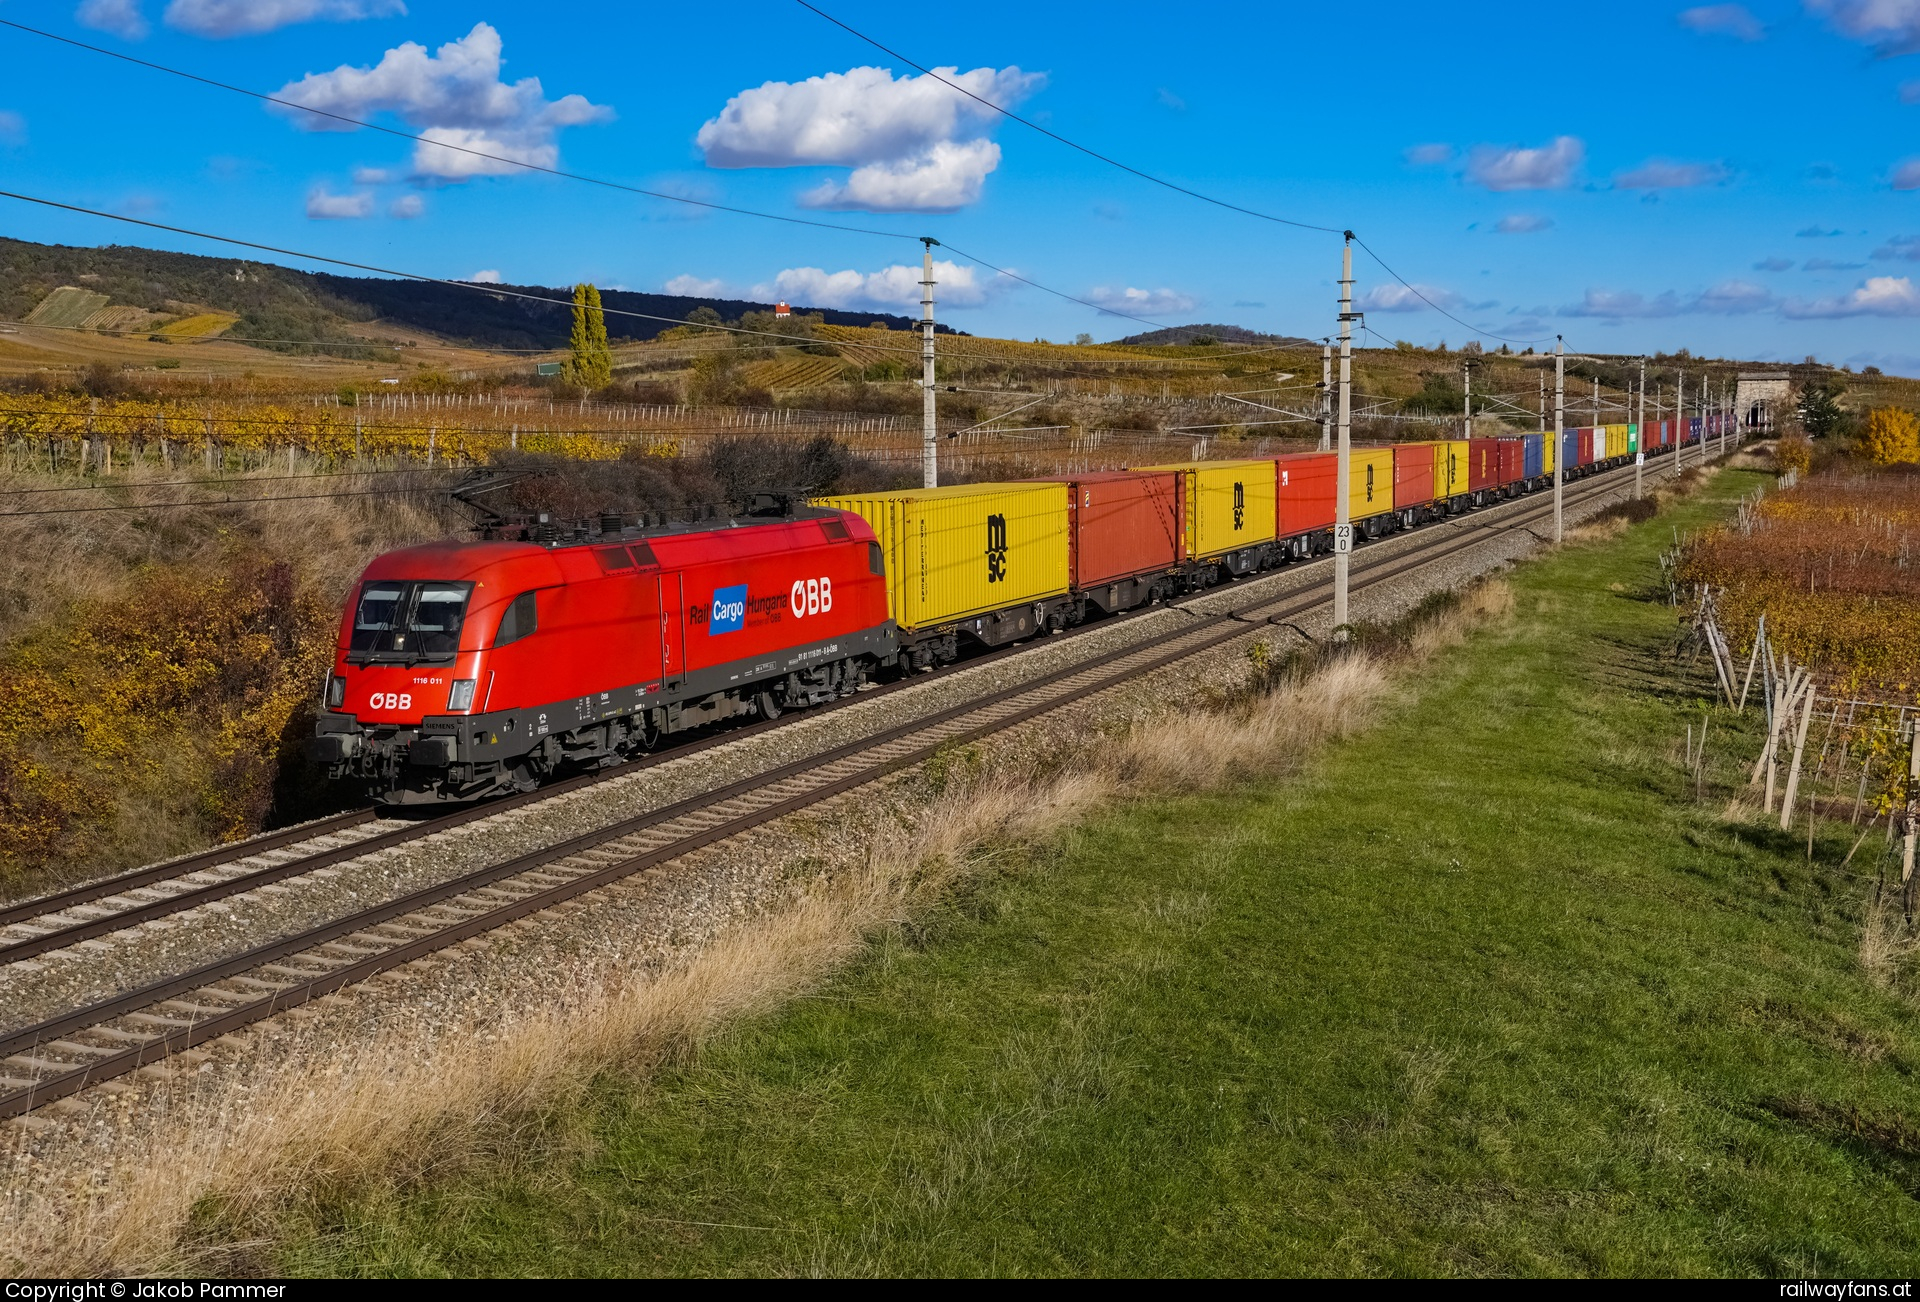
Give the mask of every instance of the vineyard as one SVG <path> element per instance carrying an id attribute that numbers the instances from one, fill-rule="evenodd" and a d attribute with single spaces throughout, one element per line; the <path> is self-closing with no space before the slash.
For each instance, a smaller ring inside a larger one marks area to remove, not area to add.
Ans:
<path id="1" fill-rule="evenodd" d="M 817 388 L 840 380 L 846 368 L 846 363 L 835 357 L 800 356 L 792 358 L 756 363 L 746 369 L 745 377 L 748 383 L 775 393 Z"/>
<path id="2" fill-rule="evenodd" d="M 1820 475 L 1745 506 L 1733 522 L 1693 538 L 1684 549 L 1677 574 L 1683 582 L 1724 588 L 1718 608 L 1734 645 L 1749 648 L 1763 613 L 1772 644 L 1812 670 L 1831 692 L 1911 703 L 1920 702 L 1920 476 L 1907 469 L 1871 474 Z"/>

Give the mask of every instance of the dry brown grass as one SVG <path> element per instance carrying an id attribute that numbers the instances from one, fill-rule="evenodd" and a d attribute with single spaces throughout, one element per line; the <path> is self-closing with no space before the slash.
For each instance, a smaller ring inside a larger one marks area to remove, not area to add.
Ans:
<path id="1" fill-rule="evenodd" d="M 427 489 L 452 482 L 446 474 L 347 474 L 288 479 L 285 461 L 206 484 L 180 483 L 195 476 L 143 463 L 91 481 L 99 488 L 80 488 L 74 477 L 15 472 L 0 474 L 0 492 L 10 504 L 0 515 L 0 643 L 59 613 L 75 601 L 108 602 L 120 599 L 139 582 L 143 568 L 158 565 L 213 570 L 223 567 L 236 548 L 287 560 L 328 600 L 338 600 L 366 560 L 386 550 L 459 530 L 466 521 Z M 77 511 L 70 508 L 217 500 L 223 496 L 244 500 L 239 504 L 135 510 Z M 257 497 L 296 499 L 246 505 L 244 499 Z M 383 491 L 412 484 L 423 486 L 417 493 Z M 311 473 L 315 467 L 300 462 L 294 473 Z"/>
<path id="2" fill-rule="evenodd" d="M 1869 900 L 1863 911 L 1858 956 L 1862 968 L 1873 983 L 1883 989 L 1893 989 L 1920 948 L 1920 939 L 1906 923 L 1899 904 L 1897 891 L 1886 891 Z"/>
<path id="3" fill-rule="evenodd" d="M 609 1071 L 640 1073 L 689 1050 L 729 1023 L 766 1012 L 812 987 L 861 952 L 875 932 L 910 923 L 967 878 L 992 868 L 999 850 L 1046 836 L 1117 800 L 1295 771 L 1316 748 L 1370 726 L 1392 699 L 1394 673 L 1464 639 L 1474 628 L 1512 614 L 1512 589 L 1496 580 L 1422 620 L 1384 653 L 1357 651 L 1283 665 L 1261 691 L 1232 683 L 1209 714 L 1175 711 L 1163 697 L 1119 720 L 1095 714 L 1036 750 L 1013 747 L 941 768 L 939 779 L 896 778 L 916 791 L 911 818 L 872 834 L 853 856 L 856 865 L 650 977 L 613 967 L 571 970 L 551 998 L 516 1015 L 448 1030 L 430 1045 L 397 1030 L 348 1046 L 315 1040 L 252 1071 L 247 1088 L 202 1092 L 183 1084 L 110 1144 L 55 1145 L 36 1155 L 29 1134 L 17 1132 L 13 1179 L 0 1218 L 0 1260 L 26 1276 L 246 1268 L 245 1248 L 194 1246 L 195 1212 L 212 1207 L 224 1229 L 262 1225 L 303 1191 L 391 1186 L 513 1146 L 513 1138 Z"/>

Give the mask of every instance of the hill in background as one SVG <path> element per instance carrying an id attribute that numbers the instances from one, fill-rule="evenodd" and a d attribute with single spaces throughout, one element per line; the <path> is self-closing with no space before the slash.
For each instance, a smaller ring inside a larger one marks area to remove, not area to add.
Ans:
<path id="1" fill-rule="evenodd" d="M 1245 344 L 1268 344 L 1293 347 L 1312 347 L 1315 341 L 1302 338 L 1261 333 L 1237 326 L 1224 324 L 1194 324 L 1163 329 L 1134 335 L 1115 341 L 1120 344 L 1143 346 L 1184 346 L 1207 340 L 1220 343 Z"/>
<path id="2" fill-rule="evenodd" d="M 156 315 L 187 315 L 208 309 L 238 317 L 225 337 L 268 347 L 326 352 L 352 343 L 355 357 L 365 350 L 348 328 L 380 320 L 482 348 L 539 349 L 566 347 L 569 332 L 571 287 L 501 285 L 492 293 L 450 284 L 305 272 L 268 263 L 158 251 L 129 246 L 73 247 L 0 239 L 0 319 L 23 320 L 62 286 L 85 290 L 110 302 Z M 774 304 L 602 289 L 609 334 L 615 340 L 648 341 L 703 306 L 732 321 L 749 312 L 770 312 Z M 831 325 L 864 326 L 883 321 L 892 330 L 913 330 L 915 323 L 904 315 L 796 307 L 796 312 L 816 313 Z M 561 301 L 543 303 L 512 297 L 510 291 Z M 661 320 L 618 316 L 621 311 Z"/>

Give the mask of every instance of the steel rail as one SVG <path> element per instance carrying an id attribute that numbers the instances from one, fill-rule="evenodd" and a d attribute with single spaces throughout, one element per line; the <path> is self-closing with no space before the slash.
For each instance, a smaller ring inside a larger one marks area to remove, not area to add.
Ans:
<path id="1" fill-rule="evenodd" d="M 787 765 L 423 890 L 247 952 L 41 1022 L 0 1040 L 1 1069 L 50 1073 L 43 1079 L 4 1078 L 11 1091 L 0 1095 L 0 1117 L 18 1115 L 191 1047 L 773 821 L 780 817 L 923 761 L 945 746 L 986 736 L 1250 634 L 1246 623 L 1284 624 L 1326 603 L 1324 582 L 1300 591 L 1275 595 L 1211 616 L 1160 642 L 1123 648 Z M 1551 511 L 1546 504 L 1531 504 L 1507 522 L 1447 537 L 1365 568 L 1355 586 L 1367 589 L 1469 550 Z M 1581 502 L 1617 490 L 1617 472 L 1602 474 L 1575 496 Z M 44 1047 L 91 1062 L 50 1061 L 20 1052 Z M 91 1033 L 111 1039 L 111 1045 L 87 1045 L 57 1037 Z M 110 1029 L 104 1024 L 122 1016 L 139 1019 L 140 1032 Z M 237 978 L 244 991 L 216 989 Z M 198 992 L 198 1003 L 176 998 Z M 565 863 L 587 855 L 584 866 Z"/>

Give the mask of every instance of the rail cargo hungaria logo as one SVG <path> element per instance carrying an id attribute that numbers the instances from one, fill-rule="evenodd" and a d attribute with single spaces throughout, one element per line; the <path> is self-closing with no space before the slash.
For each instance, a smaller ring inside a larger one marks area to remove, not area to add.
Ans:
<path id="1" fill-rule="evenodd" d="M 741 584 L 714 590 L 708 631 L 710 636 L 737 631 L 743 629 L 747 600 L 747 585 Z"/>

